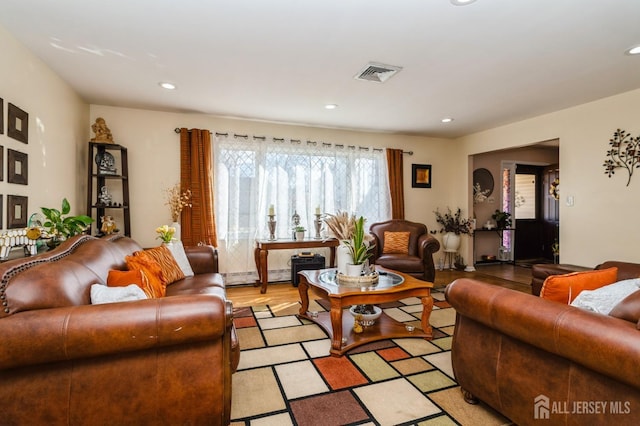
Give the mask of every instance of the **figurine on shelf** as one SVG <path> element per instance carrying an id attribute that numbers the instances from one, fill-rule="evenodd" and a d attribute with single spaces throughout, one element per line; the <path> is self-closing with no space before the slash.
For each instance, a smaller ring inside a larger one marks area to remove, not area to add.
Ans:
<path id="1" fill-rule="evenodd" d="M 105 119 L 101 117 L 97 117 L 95 123 L 91 127 L 92 131 L 95 133 L 95 137 L 91 139 L 91 142 L 114 143 L 112 135 L 110 130 L 106 124 Z"/>
<path id="2" fill-rule="evenodd" d="M 100 194 L 98 195 L 99 205 L 108 206 L 112 205 L 112 195 L 108 193 L 108 188 L 104 185 L 100 190 Z"/>
<path id="3" fill-rule="evenodd" d="M 106 235 L 110 235 L 114 233 L 114 232 L 118 232 L 117 226 L 112 216 L 101 216 L 102 225 L 101 226 L 101 232 Z"/>

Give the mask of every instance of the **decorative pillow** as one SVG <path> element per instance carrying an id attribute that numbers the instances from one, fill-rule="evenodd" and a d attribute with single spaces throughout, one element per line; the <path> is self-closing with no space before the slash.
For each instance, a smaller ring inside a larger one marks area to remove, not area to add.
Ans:
<path id="1" fill-rule="evenodd" d="M 611 316 L 632 322 L 636 322 L 640 321 L 640 291 L 634 291 L 623 299 L 610 310 L 609 315 Z M 636 281 L 640 288 L 640 279 L 629 280 L 632 281 Z"/>
<path id="2" fill-rule="evenodd" d="M 131 284 L 125 287 L 109 287 L 102 284 L 93 284 L 91 287 L 91 304 L 99 304 L 148 299 L 143 290 L 135 284 Z"/>
<path id="3" fill-rule="evenodd" d="M 129 270 L 132 271 L 142 271 L 149 281 L 150 297 L 155 298 L 164 297 L 166 293 L 166 281 L 163 275 L 160 265 L 150 256 L 142 251 L 141 251 L 125 257 L 125 261 Z"/>
<path id="4" fill-rule="evenodd" d="M 614 267 L 606 269 L 599 270 L 576 272 L 560 275 L 552 275 L 546 278 L 544 282 L 540 293 L 540 297 L 566 304 L 571 303 L 578 295 L 583 290 L 593 290 L 613 283 L 617 281 L 617 274 L 618 268 Z"/>
<path id="5" fill-rule="evenodd" d="M 383 254 L 408 254 L 409 240 L 410 236 L 410 232 L 394 232 L 384 231 Z"/>
<path id="6" fill-rule="evenodd" d="M 123 271 L 117 270 L 110 270 L 107 279 L 107 287 L 125 287 L 131 284 L 135 284 L 144 291 L 148 298 L 153 298 L 153 290 L 151 287 L 148 279 L 142 270 Z"/>
<path id="7" fill-rule="evenodd" d="M 167 285 L 183 279 L 185 278 L 185 276 L 172 254 L 165 244 L 157 247 L 140 251 L 134 253 L 134 256 L 139 256 L 141 253 L 154 259 L 160 266 Z"/>
<path id="8" fill-rule="evenodd" d="M 621 301 L 631 294 L 640 290 L 640 279 L 632 279 L 617 282 L 600 288 L 595 290 L 583 290 L 573 301 L 570 305 L 594 312 L 606 315 L 611 315 L 612 310 L 619 305 Z M 640 311 L 638 311 L 638 315 L 629 320 L 635 323 L 639 317 Z M 635 307 L 640 308 L 640 303 Z M 640 298 L 637 299 L 640 302 Z"/>
<path id="9" fill-rule="evenodd" d="M 166 246 L 170 251 L 185 277 L 189 277 L 194 276 L 194 273 L 185 252 L 184 247 L 182 241 L 176 241 Z"/>

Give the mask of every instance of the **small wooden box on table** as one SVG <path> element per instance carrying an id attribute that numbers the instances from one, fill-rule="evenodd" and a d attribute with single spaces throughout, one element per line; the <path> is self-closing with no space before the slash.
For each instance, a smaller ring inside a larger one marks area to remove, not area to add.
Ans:
<path id="1" fill-rule="evenodd" d="M 377 270 L 382 273 L 391 272 L 405 279 L 402 283 L 395 285 L 387 285 L 363 287 L 345 286 L 329 282 L 323 279 L 323 274 L 335 273 L 335 269 L 309 270 L 299 272 L 300 279 L 298 288 L 301 301 L 299 316 L 314 322 L 322 327 L 332 341 L 330 352 L 332 356 L 340 356 L 358 346 L 374 341 L 395 338 L 418 337 L 428 339 L 432 339 L 432 328 L 429 323 L 429 319 L 433 306 L 433 299 L 431 295 L 433 283 L 420 280 L 405 274 L 376 266 Z M 423 306 L 421 321 L 422 331 L 417 328 L 410 331 L 404 323 L 395 320 L 383 313 L 372 326 L 366 327 L 362 333 L 353 332 L 354 318 L 348 311 L 344 316 L 344 308 L 360 304 L 381 304 L 401 300 L 409 297 L 420 297 Z M 312 314 L 308 311 L 309 305 L 308 287 L 313 288 L 322 298 L 330 302 L 330 312 L 319 312 Z"/>

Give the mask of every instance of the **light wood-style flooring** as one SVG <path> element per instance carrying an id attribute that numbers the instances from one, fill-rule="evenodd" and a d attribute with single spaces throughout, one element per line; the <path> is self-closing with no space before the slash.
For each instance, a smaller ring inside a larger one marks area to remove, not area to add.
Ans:
<path id="1" fill-rule="evenodd" d="M 435 287 L 444 287 L 455 279 L 464 277 L 471 278 L 523 292 L 530 293 L 531 269 L 508 264 L 501 264 L 497 265 L 486 265 L 478 266 L 476 272 L 468 272 L 445 270 L 436 272 Z M 268 305 L 272 306 L 297 304 L 299 299 L 298 294 L 298 289 L 292 286 L 290 282 L 283 283 L 269 283 L 266 294 L 260 294 L 260 288 L 252 285 L 238 286 L 227 286 L 227 296 L 236 308 L 241 307 L 261 305 Z"/>

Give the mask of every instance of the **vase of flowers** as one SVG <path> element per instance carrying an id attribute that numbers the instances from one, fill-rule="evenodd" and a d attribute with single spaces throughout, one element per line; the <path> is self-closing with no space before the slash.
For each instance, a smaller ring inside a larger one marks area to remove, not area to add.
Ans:
<path id="1" fill-rule="evenodd" d="M 165 190 L 165 205 L 169 205 L 172 222 L 171 227 L 175 229 L 175 239 L 180 240 L 181 238 L 180 225 L 179 220 L 182 210 L 187 207 L 192 207 L 191 198 L 192 200 L 192 194 L 190 189 L 182 191 L 179 184 L 177 184 L 172 187 Z"/>
<path id="2" fill-rule="evenodd" d="M 435 212 L 437 223 L 441 225 L 440 232 L 445 234 L 443 237 L 443 246 L 444 250 L 453 252 L 458 250 L 461 242 L 461 234 L 472 234 L 473 232 L 471 219 L 462 217 L 461 210 L 459 207 L 454 214 L 449 207 L 447 208 L 447 212 L 443 214 L 437 210 Z"/>
<path id="3" fill-rule="evenodd" d="M 176 232 L 176 228 L 175 227 L 171 227 L 167 225 L 163 225 L 155 229 L 157 234 L 158 234 L 156 238 L 161 240 L 164 244 L 169 244 L 175 239 L 174 236 Z"/>

